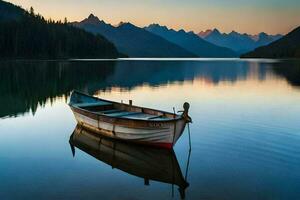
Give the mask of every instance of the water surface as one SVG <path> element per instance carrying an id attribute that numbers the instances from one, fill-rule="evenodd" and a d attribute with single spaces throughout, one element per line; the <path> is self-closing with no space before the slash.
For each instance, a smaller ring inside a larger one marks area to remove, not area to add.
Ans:
<path id="1" fill-rule="evenodd" d="M 194 121 L 191 125 L 192 149 L 188 166 L 187 162 L 189 157 L 188 137 L 187 129 L 174 148 L 174 155 L 167 157 L 178 162 L 183 178 L 188 167 L 186 180 L 190 185 L 185 190 L 186 199 L 300 199 L 300 173 L 300 62 L 295 60 L 290 61 L 268 60 L 211 60 L 143 60 L 108 60 L 104 61 L 90 60 L 54 61 L 1 61 L 0 69 L 0 199 L 164 199 L 181 199 L 178 186 L 154 180 L 149 180 L 149 185 L 145 185 L 145 178 L 140 176 L 136 168 L 132 167 L 126 173 L 118 168 L 123 162 L 114 163 L 101 161 L 100 152 L 97 158 L 75 145 L 76 152 L 74 158 L 68 141 L 76 126 L 76 121 L 66 103 L 72 90 L 77 89 L 101 97 L 117 101 L 133 99 L 133 104 L 156 108 L 172 112 L 174 106 L 179 111 L 186 100 L 191 104 L 190 114 Z M 148 152 L 148 155 L 155 155 L 152 150 L 136 151 L 135 147 L 125 146 L 129 152 Z"/>

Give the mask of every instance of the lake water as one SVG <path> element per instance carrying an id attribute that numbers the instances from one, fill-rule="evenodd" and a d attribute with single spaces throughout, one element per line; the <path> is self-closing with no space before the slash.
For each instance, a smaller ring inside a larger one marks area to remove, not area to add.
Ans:
<path id="1" fill-rule="evenodd" d="M 162 180 L 171 172 L 185 179 L 190 184 L 185 190 L 185 199 L 300 199 L 300 62 L 296 60 L 289 61 L 269 60 L 212 60 L 208 59 L 182 60 L 108 60 L 104 61 L 90 60 L 56 61 L 1 61 L 0 67 L 0 199 L 160 199 L 181 199 L 178 184 Z M 110 159 L 105 160 L 100 151 L 88 151 L 89 147 L 70 146 L 69 140 L 76 126 L 76 122 L 71 111 L 67 105 L 68 97 L 74 88 L 100 97 L 118 101 L 132 99 L 135 105 L 151 107 L 173 112 L 173 107 L 180 111 L 185 100 L 191 104 L 190 112 L 193 122 L 190 126 L 192 149 L 190 156 L 187 129 L 170 154 L 164 152 L 158 157 L 160 151 L 124 144 L 115 145 L 137 156 L 158 167 L 145 166 L 137 159 L 133 159 L 128 163 L 117 158 L 113 150 Z M 168 165 L 167 159 L 171 159 L 173 164 Z M 159 169 L 165 162 L 166 168 Z M 75 148 L 75 157 L 71 154 Z M 180 170 L 174 167 L 178 163 Z M 149 179 L 145 176 L 152 173 Z"/>

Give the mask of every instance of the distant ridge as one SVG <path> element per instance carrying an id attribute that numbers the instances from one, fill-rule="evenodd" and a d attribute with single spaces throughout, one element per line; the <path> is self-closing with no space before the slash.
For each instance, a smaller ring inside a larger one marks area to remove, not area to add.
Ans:
<path id="1" fill-rule="evenodd" d="M 210 34 L 212 34 L 210 33 L 214 30 L 209 29 L 208 30 L 199 32 L 198 35 L 202 38 L 204 38 Z"/>
<path id="2" fill-rule="evenodd" d="M 266 46 L 260 47 L 252 51 L 241 56 L 243 58 L 300 58 L 300 27 L 298 27 L 280 39 Z"/>
<path id="3" fill-rule="evenodd" d="M 77 27 L 81 28 L 91 33 L 104 35 L 106 38 L 115 44 L 118 50 L 126 54 L 130 57 L 197 57 L 197 55 L 175 44 L 168 41 L 161 37 L 151 33 L 130 23 L 126 22 L 122 22 L 117 26 L 113 26 L 104 22 L 103 20 L 98 20 L 100 19 L 92 14 L 89 17 L 80 22 L 73 22 L 72 24 Z"/>
<path id="4" fill-rule="evenodd" d="M 271 43 L 272 42 L 277 40 L 283 36 L 279 34 L 275 35 L 269 35 L 263 32 L 258 34 L 259 35 L 242 34 L 235 31 L 233 31 L 227 34 L 228 33 L 222 33 L 217 29 L 212 29 L 214 30 L 209 30 L 198 32 L 198 36 L 209 42 L 213 43 L 213 44 L 229 48 L 239 53 L 239 54 L 247 52 L 252 50 L 260 46 L 263 46 Z"/>
<path id="5" fill-rule="evenodd" d="M 158 24 L 152 24 L 147 27 L 145 27 L 145 31 L 146 30 L 157 35 L 162 37 L 169 41 L 174 43 L 196 54 L 200 57 L 237 57 L 237 55 L 233 50 L 223 47 L 218 46 L 204 40 L 198 36 L 193 32 L 187 32 L 182 29 L 178 31 L 176 31 L 165 26 L 162 26 Z"/>

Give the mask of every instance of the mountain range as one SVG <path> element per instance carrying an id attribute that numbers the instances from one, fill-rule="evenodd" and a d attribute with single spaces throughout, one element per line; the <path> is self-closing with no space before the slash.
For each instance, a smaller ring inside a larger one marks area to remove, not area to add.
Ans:
<path id="1" fill-rule="evenodd" d="M 243 34 L 233 31 L 230 33 L 221 33 L 218 29 L 209 30 L 196 34 L 192 31 L 188 32 L 182 29 L 177 31 L 161 25 L 159 24 L 152 24 L 143 28 L 139 27 L 127 22 L 127 23 L 122 22 L 115 26 L 107 23 L 92 14 L 90 14 L 87 18 L 79 22 L 70 23 L 74 26 L 83 29 L 96 35 L 98 34 L 102 35 L 114 44 L 119 51 L 131 57 L 237 57 L 244 53 L 249 52 L 259 47 L 267 45 L 281 38 L 281 34 L 271 35 L 262 32 L 256 35 L 247 34 Z"/>
<path id="2" fill-rule="evenodd" d="M 125 23 L 121 22 L 119 25 L 115 26 L 106 23 L 102 20 L 92 14 L 89 17 L 80 22 L 73 22 L 72 24 L 77 27 L 81 28 L 89 32 L 96 34 L 101 34 L 116 45 L 117 49 L 121 52 L 126 54 L 130 57 L 197 57 L 197 55 L 177 45 L 166 40 L 161 37 L 151 33 L 130 23 Z"/>
<path id="3" fill-rule="evenodd" d="M 146 30 L 152 33 L 162 37 L 170 42 L 174 43 L 196 54 L 197 56 L 202 57 L 237 57 L 237 54 L 232 50 L 228 48 L 218 46 L 204 40 L 194 33 L 192 32 L 187 32 L 183 30 L 176 31 L 165 26 L 162 26 L 158 24 L 152 24 L 144 28 Z"/>
<path id="4" fill-rule="evenodd" d="M 74 58 L 113 58 L 125 56 L 134 57 L 234 57 L 242 55 L 241 57 L 276 58 L 285 58 L 300 57 L 300 26 L 285 36 L 279 35 L 269 35 L 263 32 L 257 35 L 243 34 L 233 31 L 230 33 L 220 33 L 218 29 L 204 31 L 196 34 L 192 31 L 188 32 L 182 29 L 177 31 L 158 24 L 152 24 L 144 28 L 138 27 L 130 23 L 121 23 L 116 26 L 107 23 L 92 14 L 87 18 L 79 22 L 68 23 L 59 21 L 47 20 L 39 14 L 35 14 L 34 10 L 27 11 L 13 4 L 0 0 L 0 59 L 15 58 L 29 59 Z"/>
<path id="5" fill-rule="evenodd" d="M 247 58 L 300 58 L 300 27 L 298 27 L 280 39 L 268 45 L 257 48 L 253 51 L 245 54 L 240 57 Z"/>
<path id="6" fill-rule="evenodd" d="M 239 33 L 235 31 L 233 31 L 227 34 L 228 33 L 222 33 L 217 29 L 212 29 L 214 30 L 209 30 L 203 31 L 198 33 L 198 36 L 207 41 L 216 45 L 226 47 L 240 54 L 251 51 L 258 47 L 267 45 L 281 38 L 283 36 L 279 34 L 275 35 L 269 35 L 263 32 L 260 33 L 256 35 L 252 35 L 244 33 L 244 34 Z"/>

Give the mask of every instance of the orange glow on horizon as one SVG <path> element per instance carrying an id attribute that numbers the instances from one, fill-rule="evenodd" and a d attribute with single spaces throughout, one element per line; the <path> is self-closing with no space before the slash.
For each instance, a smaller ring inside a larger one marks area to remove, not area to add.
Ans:
<path id="1" fill-rule="evenodd" d="M 162 2 L 156 0 L 144 2 L 145 1 L 127 0 L 121 2 L 115 1 L 101 1 L 89 0 L 85 1 L 73 0 L 54 0 L 50 1 L 20 0 L 9 0 L 10 2 L 21 6 L 28 10 L 32 5 L 37 13 L 41 14 L 47 18 L 51 18 L 57 20 L 63 20 L 66 16 L 69 21 L 80 21 L 87 17 L 91 12 L 106 22 L 115 25 L 122 21 L 126 22 L 130 22 L 140 27 L 143 27 L 153 23 L 158 23 L 177 30 L 183 29 L 197 33 L 203 30 L 216 28 L 223 32 L 229 33 L 233 30 L 243 33 L 258 34 L 256 33 L 265 32 L 271 34 L 286 34 L 296 27 L 300 25 L 300 14 L 299 16 L 300 3 L 294 2 L 295 5 L 276 7 L 270 1 L 270 6 L 260 5 L 255 6 L 251 5 L 244 5 L 240 3 L 231 4 L 220 3 L 212 6 L 212 3 L 190 0 L 184 3 L 176 1 L 172 4 L 170 1 Z"/>

